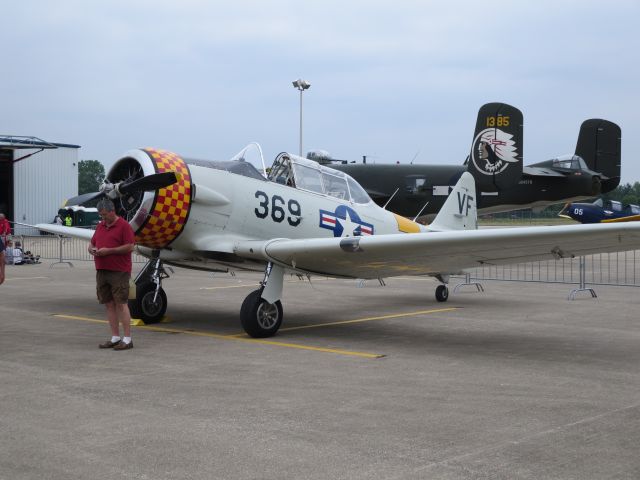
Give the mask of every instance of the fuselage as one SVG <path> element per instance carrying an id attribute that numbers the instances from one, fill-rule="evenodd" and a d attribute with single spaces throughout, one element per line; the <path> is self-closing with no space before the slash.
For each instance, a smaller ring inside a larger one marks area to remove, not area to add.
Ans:
<path id="1" fill-rule="evenodd" d="M 175 265 L 214 270 L 224 270 L 231 268 L 263 270 L 263 264 L 256 265 L 234 255 L 235 244 L 240 241 L 282 238 L 297 239 L 360 236 L 397 233 L 412 233 L 423 231 L 425 227 L 379 207 L 354 180 L 345 174 L 289 154 L 282 154 L 278 158 L 280 167 L 286 164 L 290 176 L 288 180 L 276 181 L 263 177 L 249 164 L 242 165 L 237 163 L 230 169 L 221 168 L 220 163 L 183 159 L 171 154 L 172 168 L 184 171 L 183 184 L 171 186 L 167 192 L 146 192 L 133 209 L 127 215 L 137 235 L 137 243 L 142 254 L 151 256 L 154 249 L 159 251 L 160 258 Z M 136 162 L 144 175 L 156 170 L 167 152 L 159 152 L 159 160 L 144 150 L 133 150 L 121 162 Z M 175 226 L 175 234 L 165 238 L 152 237 L 155 229 L 149 227 L 149 222 L 162 223 L 164 231 L 170 231 Z M 110 173 L 132 170 L 116 163 Z"/>
<path id="2" fill-rule="evenodd" d="M 623 206 L 621 202 L 610 200 L 605 201 L 599 200 L 594 203 L 572 203 L 567 205 L 563 211 L 568 216 L 574 220 L 583 223 L 593 223 L 621 221 L 636 221 L 640 220 L 640 206 L 631 204 Z"/>
<path id="3" fill-rule="evenodd" d="M 462 165 L 395 165 L 346 164 L 332 166 L 350 175 L 362 185 L 377 203 L 396 213 L 411 218 L 417 217 L 429 221 L 433 219 L 444 203 L 450 191 L 467 167 Z M 594 190 L 592 173 L 580 172 L 559 172 L 532 166 L 525 167 L 521 178 L 514 187 L 495 192 L 477 192 L 479 214 L 495 213 L 527 208 L 542 208 L 559 202 L 585 200 L 600 192 Z"/>

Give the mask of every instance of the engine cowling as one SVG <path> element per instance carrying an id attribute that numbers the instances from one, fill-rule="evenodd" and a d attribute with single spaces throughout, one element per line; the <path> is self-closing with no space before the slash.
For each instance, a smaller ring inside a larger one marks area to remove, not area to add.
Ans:
<path id="1" fill-rule="evenodd" d="M 107 175 L 107 180 L 113 183 L 133 181 L 148 175 L 167 172 L 175 172 L 179 174 L 177 182 L 167 187 L 152 191 L 138 191 L 120 197 L 116 202 L 117 213 L 128 221 L 135 232 L 137 244 L 151 248 L 162 248 L 171 244 L 182 232 L 189 216 L 192 202 L 192 186 L 190 170 L 186 162 L 178 155 L 169 151 L 151 148 L 130 150 L 112 166 Z"/>

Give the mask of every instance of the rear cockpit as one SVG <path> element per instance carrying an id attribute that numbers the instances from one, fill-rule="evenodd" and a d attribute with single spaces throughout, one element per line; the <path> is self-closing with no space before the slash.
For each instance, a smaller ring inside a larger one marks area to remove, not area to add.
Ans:
<path id="1" fill-rule="evenodd" d="M 582 157 L 575 155 L 569 154 L 567 155 L 563 155 L 556 158 L 530 165 L 530 167 L 547 168 L 557 172 L 560 172 L 566 174 L 578 172 L 590 172 L 590 171 L 585 161 Z"/>
<path id="2" fill-rule="evenodd" d="M 588 170 L 586 163 L 582 157 L 575 155 L 565 155 L 552 160 L 552 167 L 562 169 L 579 171 L 580 170 Z"/>
<path id="3" fill-rule="evenodd" d="M 343 172 L 325 167 L 314 161 L 284 152 L 277 156 L 268 174 L 268 180 L 299 189 L 330 196 L 360 204 L 369 204 L 372 200 L 364 189 L 352 178 Z"/>

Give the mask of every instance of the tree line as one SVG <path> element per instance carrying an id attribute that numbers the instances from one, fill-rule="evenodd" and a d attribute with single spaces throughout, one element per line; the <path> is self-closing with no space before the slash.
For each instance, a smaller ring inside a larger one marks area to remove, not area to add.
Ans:
<path id="1" fill-rule="evenodd" d="M 640 182 L 635 182 L 632 184 L 628 183 L 620 185 L 610 192 L 606 194 L 602 195 L 603 199 L 608 200 L 616 200 L 621 202 L 626 205 L 627 204 L 631 204 L 640 205 Z"/>

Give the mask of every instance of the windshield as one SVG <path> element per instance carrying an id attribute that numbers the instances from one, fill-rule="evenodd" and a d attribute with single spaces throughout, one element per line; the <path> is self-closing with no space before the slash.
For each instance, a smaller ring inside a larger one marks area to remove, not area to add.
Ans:
<path id="1" fill-rule="evenodd" d="M 261 147 L 257 142 L 252 142 L 245 147 L 239 152 L 233 156 L 230 160 L 235 161 L 237 160 L 246 162 L 250 164 L 265 177 L 267 176 L 266 171 L 266 167 Z"/>

